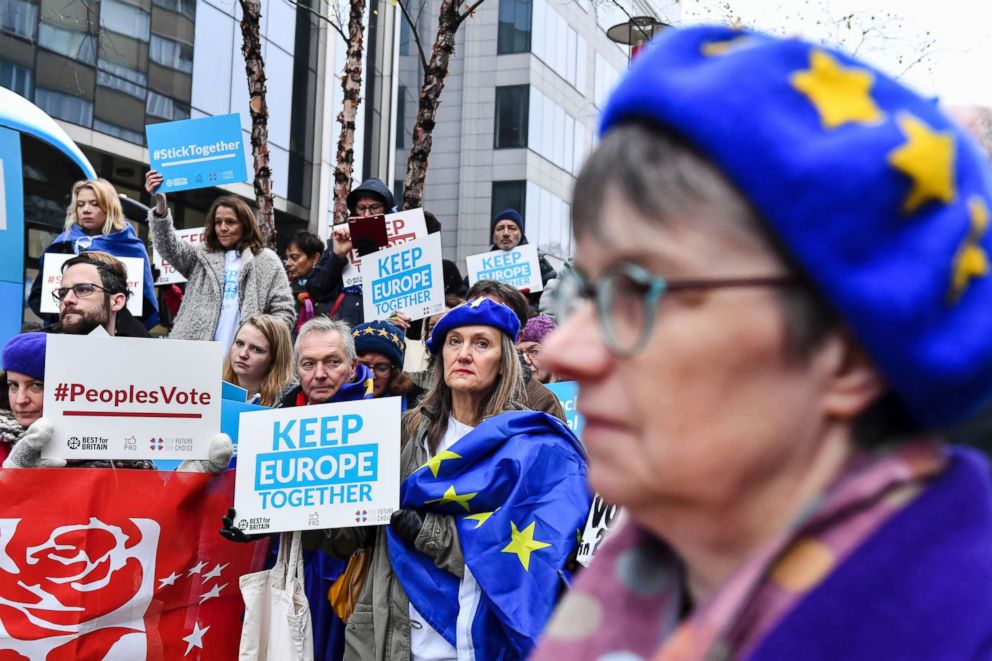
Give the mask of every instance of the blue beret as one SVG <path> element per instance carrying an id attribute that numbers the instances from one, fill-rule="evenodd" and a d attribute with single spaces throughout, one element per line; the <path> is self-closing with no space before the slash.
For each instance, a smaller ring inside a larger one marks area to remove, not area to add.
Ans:
<path id="1" fill-rule="evenodd" d="M 39 381 L 43 381 L 45 376 L 45 355 L 47 334 L 39 331 L 17 335 L 10 339 L 3 348 L 2 357 L 3 368 L 5 372 L 19 372 Z"/>
<path id="2" fill-rule="evenodd" d="M 378 353 L 386 356 L 395 366 L 403 367 L 406 344 L 403 331 L 386 321 L 374 321 L 355 326 L 352 332 L 354 339 L 356 353 L 360 355 L 371 352 Z"/>
<path id="3" fill-rule="evenodd" d="M 520 331 L 520 322 L 516 315 L 509 307 L 495 302 L 485 297 L 479 297 L 463 303 L 447 312 L 434 327 L 426 346 L 431 353 L 436 354 L 440 351 L 447 333 L 452 329 L 465 326 L 478 325 L 488 326 L 496 328 L 515 341 Z"/>
<path id="4" fill-rule="evenodd" d="M 992 278 L 988 278 L 992 235 L 989 231 L 992 177 L 979 147 L 929 101 L 871 67 L 837 51 L 809 43 L 720 27 L 697 27 L 670 31 L 642 52 L 607 103 L 601 122 L 601 135 L 630 120 L 645 120 L 680 135 L 725 173 L 763 217 L 769 228 L 853 331 L 911 415 L 923 424 L 939 426 L 964 418 L 992 396 Z"/>

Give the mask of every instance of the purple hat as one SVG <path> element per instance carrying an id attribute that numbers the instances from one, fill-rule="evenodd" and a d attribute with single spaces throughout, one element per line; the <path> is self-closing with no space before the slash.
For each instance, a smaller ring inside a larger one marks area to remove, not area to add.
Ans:
<path id="1" fill-rule="evenodd" d="M 540 343 L 553 331 L 557 328 L 555 321 L 547 315 L 542 314 L 533 317 L 528 320 L 524 328 L 520 341 L 526 341 Z"/>
<path id="2" fill-rule="evenodd" d="M 2 354 L 2 362 L 4 371 L 21 373 L 40 381 L 44 381 L 45 371 L 45 355 L 47 334 L 39 331 L 17 335 L 10 339 L 4 347 Z"/>

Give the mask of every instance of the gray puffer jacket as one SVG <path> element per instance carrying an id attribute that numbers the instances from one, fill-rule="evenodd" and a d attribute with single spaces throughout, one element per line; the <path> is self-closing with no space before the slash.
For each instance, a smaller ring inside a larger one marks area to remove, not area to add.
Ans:
<path id="1" fill-rule="evenodd" d="M 221 251 L 209 251 L 201 244 L 194 245 L 176 238 L 170 211 L 163 218 L 155 215 L 154 208 L 149 210 L 148 219 L 154 248 L 188 280 L 185 295 L 169 337 L 176 339 L 213 341 L 221 310 L 225 269 L 225 253 Z M 254 256 L 248 249 L 242 255 L 242 264 L 238 285 L 241 320 L 252 314 L 271 314 L 283 318 L 291 332 L 295 322 L 295 310 L 289 282 L 282 263 L 272 250 L 265 248 Z"/>

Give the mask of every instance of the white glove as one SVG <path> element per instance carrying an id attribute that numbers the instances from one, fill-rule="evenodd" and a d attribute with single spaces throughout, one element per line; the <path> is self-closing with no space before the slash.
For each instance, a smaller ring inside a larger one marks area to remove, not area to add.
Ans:
<path id="1" fill-rule="evenodd" d="M 42 417 L 33 422 L 22 436 L 15 444 L 10 454 L 3 463 L 3 468 L 24 468 L 47 467 L 59 468 L 66 466 L 66 460 L 62 458 L 42 458 L 41 453 L 52 440 L 54 429 L 52 422 Z"/>
<path id="2" fill-rule="evenodd" d="M 233 444 L 229 436 L 224 433 L 218 433 L 211 440 L 209 447 L 207 460 L 184 460 L 176 470 L 180 472 L 221 473 L 228 467 L 234 450 Z"/>

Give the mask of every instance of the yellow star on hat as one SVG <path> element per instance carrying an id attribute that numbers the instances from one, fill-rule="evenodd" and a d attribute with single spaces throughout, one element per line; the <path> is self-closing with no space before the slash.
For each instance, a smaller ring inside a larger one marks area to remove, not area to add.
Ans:
<path id="1" fill-rule="evenodd" d="M 812 50 L 810 57 L 810 69 L 793 74 L 790 79 L 792 86 L 807 97 L 819 113 L 824 128 L 833 129 L 848 123 L 870 123 L 883 119 L 883 114 L 871 96 L 871 89 L 874 83 L 874 77 L 872 73 L 863 69 L 853 68 L 844 68 L 832 57 L 822 50 Z"/>
<path id="2" fill-rule="evenodd" d="M 701 47 L 702 54 L 708 57 L 720 56 L 734 51 L 750 45 L 753 40 L 749 35 L 740 35 L 732 38 L 720 41 L 714 41 L 704 42 Z"/>
<path id="3" fill-rule="evenodd" d="M 954 257 L 953 266 L 953 280 L 950 296 L 951 302 L 957 302 L 966 290 L 973 279 L 990 275 L 990 262 L 988 253 L 979 242 L 987 232 L 989 223 L 989 212 L 982 199 L 974 196 L 969 202 L 969 206 L 971 221 L 971 230 Z"/>
<path id="4" fill-rule="evenodd" d="M 467 513 L 471 511 L 467 502 L 476 496 L 478 492 L 473 492 L 465 494 L 457 494 L 452 484 L 444 493 L 442 497 L 438 499 L 426 500 L 424 504 L 437 503 L 443 504 L 448 503 L 455 503 L 464 508 Z"/>
<path id="5" fill-rule="evenodd" d="M 953 134 L 949 132 L 939 132 L 934 130 L 921 120 L 909 114 L 902 114 L 898 120 L 899 125 L 906 137 L 906 142 L 888 154 L 888 161 L 893 167 L 907 175 L 912 181 L 912 188 L 902 207 L 903 213 L 911 214 L 928 201 L 937 200 L 947 203 L 953 202 L 956 196 L 955 175 L 955 146 Z"/>
<path id="6" fill-rule="evenodd" d="M 551 546 L 551 544 L 539 541 L 534 539 L 536 521 L 533 522 L 522 531 L 518 530 L 516 524 L 511 521 L 511 540 L 509 544 L 500 551 L 504 553 L 513 553 L 517 555 L 525 570 L 529 572 L 529 564 L 531 553 L 537 550 Z"/>
<path id="7" fill-rule="evenodd" d="M 390 335 L 389 332 L 384 329 L 380 328 L 377 332 L 381 336 L 388 339 Z"/>
<path id="8" fill-rule="evenodd" d="M 429 467 L 434 477 L 437 477 L 439 471 L 442 463 L 444 461 L 463 458 L 458 454 L 449 450 L 443 450 L 430 459 L 423 465 L 419 468 L 424 468 Z"/>

